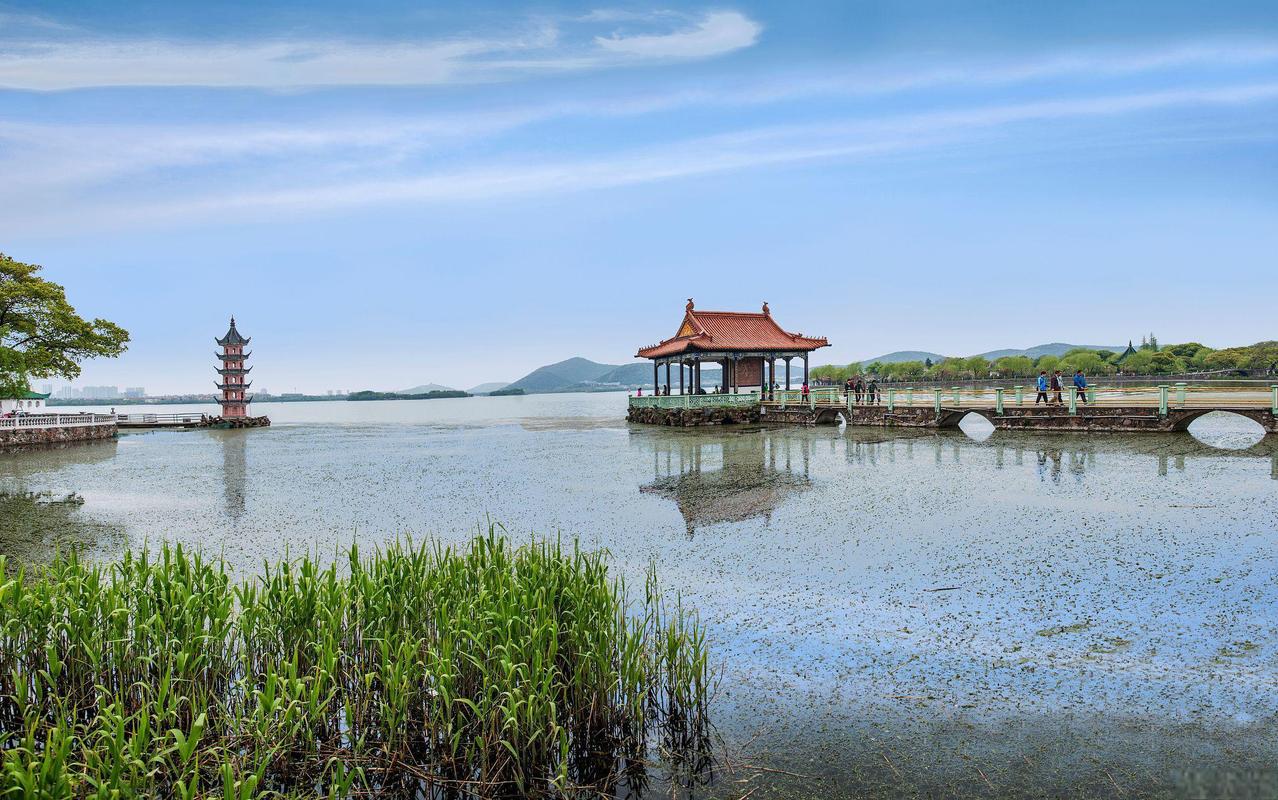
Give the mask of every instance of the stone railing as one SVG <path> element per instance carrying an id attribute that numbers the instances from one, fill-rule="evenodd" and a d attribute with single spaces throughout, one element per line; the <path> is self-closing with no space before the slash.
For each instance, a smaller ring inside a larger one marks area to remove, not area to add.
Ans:
<path id="1" fill-rule="evenodd" d="M 101 425 L 115 425 L 116 419 L 115 415 L 103 414 L 25 414 L 20 416 L 10 417 L 0 417 L 0 429 L 31 429 L 77 427 L 85 427 Z"/>
<path id="2" fill-rule="evenodd" d="M 745 394 L 724 394 L 653 396 L 629 397 L 629 407 L 640 408 L 650 407 L 671 409 L 692 408 L 735 407 L 757 404 L 760 398 L 756 392 Z"/>

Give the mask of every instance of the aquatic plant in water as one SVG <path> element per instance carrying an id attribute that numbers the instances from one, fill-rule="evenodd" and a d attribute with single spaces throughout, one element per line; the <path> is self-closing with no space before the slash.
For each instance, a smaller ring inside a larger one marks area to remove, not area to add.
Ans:
<path id="1" fill-rule="evenodd" d="M 4 790 L 12 797 L 255 797 L 266 793 L 292 797 L 444 797 L 573 796 L 641 789 L 650 754 L 659 748 L 667 761 L 704 766 L 707 757 L 709 672 L 704 635 L 695 616 L 665 604 L 651 571 L 642 600 L 628 601 L 623 583 L 610 578 L 604 556 L 552 541 L 515 547 L 492 528 L 464 550 L 401 541 L 365 556 L 352 546 L 342 569 L 307 558 L 266 565 L 261 577 L 235 582 L 222 562 L 179 547 L 128 554 L 111 566 L 92 565 L 68 554 L 39 570 L 16 569 L 0 560 L 0 681 Z"/>

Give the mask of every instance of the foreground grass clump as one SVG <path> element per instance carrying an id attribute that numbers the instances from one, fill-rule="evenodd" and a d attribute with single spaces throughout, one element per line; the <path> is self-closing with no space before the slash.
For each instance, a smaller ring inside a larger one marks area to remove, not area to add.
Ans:
<path id="1" fill-rule="evenodd" d="M 400 542 L 364 557 L 352 546 L 342 570 L 306 559 L 269 565 L 260 578 L 233 582 L 224 564 L 178 547 L 127 555 L 114 566 L 89 565 L 70 554 L 35 572 L 9 571 L 1 556 L 0 633 L 0 744 L 4 749 L 2 785 L 11 797 L 214 797 L 481 796 L 488 797 L 593 794 L 642 783 L 645 756 L 659 746 L 668 759 L 706 754 L 708 674 L 703 632 L 678 606 L 667 611 L 651 576 L 642 602 L 628 604 L 623 586 L 609 577 L 603 556 L 549 542 L 514 548 L 493 529 L 462 551 Z"/>

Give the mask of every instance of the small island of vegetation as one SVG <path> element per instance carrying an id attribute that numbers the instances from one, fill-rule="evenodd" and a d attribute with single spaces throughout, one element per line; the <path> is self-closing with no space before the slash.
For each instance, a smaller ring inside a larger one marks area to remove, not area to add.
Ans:
<path id="1" fill-rule="evenodd" d="M 457 390 L 439 390 L 422 393 L 406 394 L 390 392 L 377 392 L 368 390 L 354 392 L 347 396 L 347 400 L 356 401 L 387 400 L 410 400 L 456 398 L 472 397 L 472 395 L 466 392 Z"/>
<path id="2" fill-rule="evenodd" d="M 524 388 L 517 387 L 506 387 L 508 388 L 499 389 L 488 393 L 489 396 L 521 396 L 527 394 Z"/>

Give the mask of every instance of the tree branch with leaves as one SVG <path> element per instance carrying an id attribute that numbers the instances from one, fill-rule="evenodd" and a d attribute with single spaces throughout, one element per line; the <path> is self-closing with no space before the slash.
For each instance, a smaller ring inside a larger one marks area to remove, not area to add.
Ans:
<path id="1" fill-rule="evenodd" d="M 28 390 L 31 379 L 60 377 L 70 380 L 79 376 L 81 361 L 98 357 L 117 357 L 126 350 L 129 334 L 114 323 L 101 319 L 85 320 L 68 301 L 63 287 L 38 276 L 41 266 L 20 262 L 0 252 L 0 396 L 19 396 Z"/>

